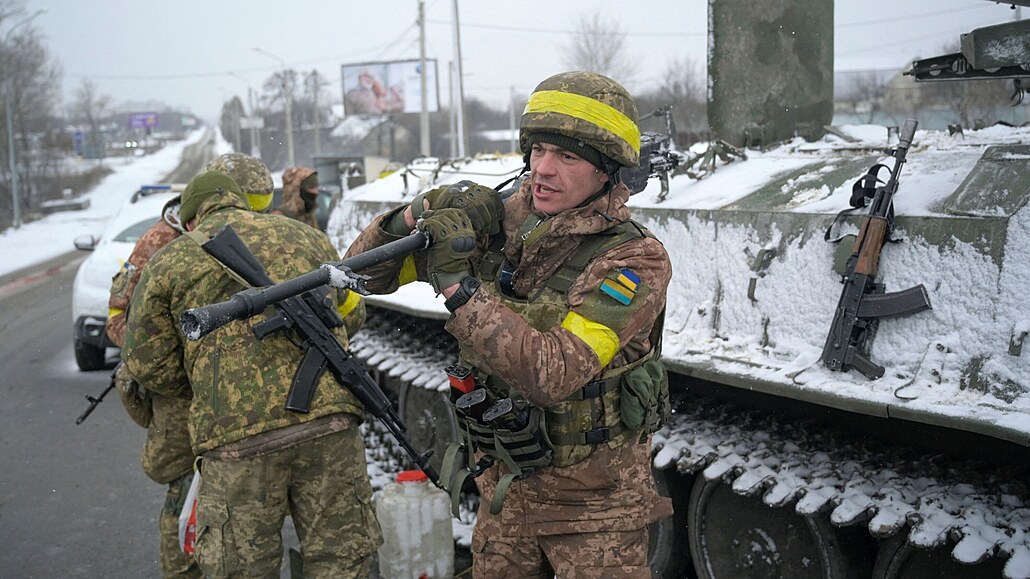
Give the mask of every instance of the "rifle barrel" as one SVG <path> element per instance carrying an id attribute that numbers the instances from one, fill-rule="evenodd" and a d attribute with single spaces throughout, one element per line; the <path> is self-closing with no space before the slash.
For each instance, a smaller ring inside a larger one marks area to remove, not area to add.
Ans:
<path id="1" fill-rule="evenodd" d="M 427 246 L 428 237 L 424 233 L 417 231 L 408 236 L 362 253 L 336 262 L 332 262 L 284 282 L 259 289 L 250 289 L 239 292 L 226 301 L 187 310 L 180 316 L 180 327 L 188 339 L 197 340 L 211 332 L 233 321 L 248 318 L 258 314 L 270 305 L 329 283 L 331 275 L 330 266 L 359 272 L 367 268 L 411 253 Z"/>

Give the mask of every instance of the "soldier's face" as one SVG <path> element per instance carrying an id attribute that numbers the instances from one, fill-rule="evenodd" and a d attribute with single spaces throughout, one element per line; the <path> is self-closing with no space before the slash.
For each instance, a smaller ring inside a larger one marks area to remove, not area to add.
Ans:
<path id="1" fill-rule="evenodd" d="M 558 146 L 546 143 L 536 143 L 531 147 L 530 155 L 531 181 L 534 207 L 552 216 L 560 212 L 577 206 L 599 190 L 608 179 L 606 174 L 597 170 L 595 166 L 581 157 Z"/>

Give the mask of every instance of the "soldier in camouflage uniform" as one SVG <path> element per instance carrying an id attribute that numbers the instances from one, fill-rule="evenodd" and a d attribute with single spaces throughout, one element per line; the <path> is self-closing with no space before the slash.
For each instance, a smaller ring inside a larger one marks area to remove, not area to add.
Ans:
<path id="1" fill-rule="evenodd" d="M 155 482 L 170 486 L 159 518 L 160 538 L 160 566 L 164 577 L 200 577 L 201 573 L 193 558 L 181 552 L 178 541 L 178 518 L 193 476 L 194 453 L 191 449 L 187 424 L 190 402 L 189 397 L 172 397 L 141 391 L 125 365 L 121 364 L 117 370 L 117 390 L 130 416 L 148 431 L 141 459 L 143 470 Z M 179 220 L 180 197 L 175 197 L 163 207 L 161 219 L 141 236 L 125 264 L 113 278 L 106 331 L 113 344 L 121 347 L 124 343 L 127 311 L 144 266 L 157 251 L 181 235 L 183 228 Z M 273 180 L 267 168 L 259 159 L 235 153 L 218 156 L 208 164 L 205 170 L 223 170 L 241 184 L 250 199 L 270 199 L 273 191 Z M 359 313 L 363 319 L 364 312 L 362 307 Z"/>
<path id="2" fill-rule="evenodd" d="M 412 204 L 377 217 L 357 238 L 347 254 L 357 254 L 418 229 L 430 234 L 432 246 L 407 258 L 361 271 L 372 277 L 366 288 L 384 294 L 415 278 L 432 283 L 452 313 L 445 326 L 460 344 L 462 364 L 470 366 L 478 384 L 498 398 L 509 397 L 529 414 L 528 432 L 544 438 L 545 452 L 529 453 L 530 461 L 478 446 L 497 460 L 476 479 L 482 498 L 472 542 L 474 577 L 651 577 L 647 564 L 648 524 L 672 514 L 671 501 L 658 495 L 650 468 L 651 434 L 660 422 L 662 402 L 667 405 L 667 377 L 657 358 L 671 265 L 663 245 L 629 217 L 629 189 L 617 179 L 619 166 L 635 166 L 640 158 L 636 107 L 626 90 L 611 79 L 593 73 L 569 72 L 545 79 L 531 96 L 521 120 L 520 141 L 531 174 L 502 207 L 495 192 L 467 182 L 418 195 Z M 478 440 L 498 445 L 511 434 L 492 422 Z"/>
<path id="3" fill-rule="evenodd" d="M 270 213 L 285 215 L 315 228 L 319 228 L 316 216 L 316 203 L 319 193 L 318 189 L 319 185 L 316 170 L 306 167 L 293 167 L 285 170 L 282 177 L 283 186 L 282 191 L 282 203 Z"/>
<path id="4" fill-rule="evenodd" d="M 258 320 L 235 321 L 198 341 L 187 341 L 176 324 L 184 309 L 228 299 L 243 288 L 199 244 L 230 224 L 274 279 L 282 281 L 339 258 L 325 234 L 282 216 L 260 214 L 249 211 L 246 195 L 229 176 L 212 170 L 193 179 L 183 194 L 180 217 L 188 232 L 157 252 L 143 271 L 129 310 L 123 357 L 132 373 L 147 390 L 157 395 L 192 399 L 188 421 L 193 453 L 202 459 L 195 557 L 206 577 L 278 576 L 282 552 L 281 529 L 286 514 L 292 516 L 301 543 L 306 577 L 360 577 L 366 575 L 370 556 L 382 540 L 370 502 L 372 490 L 366 473 L 363 444 L 357 428 L 364 414 L 356 398 L 326 373 L 319 379 L 308 415 L 285 410 L 286 396 L 303 353 L 289 332 L 276 332 L 257 342 L 251 328 Z M 333 307 L 351 302 L 350 292 L 329 293 Z M 343 326 L 333 331 L 344 345 L 348 334 Z"/>

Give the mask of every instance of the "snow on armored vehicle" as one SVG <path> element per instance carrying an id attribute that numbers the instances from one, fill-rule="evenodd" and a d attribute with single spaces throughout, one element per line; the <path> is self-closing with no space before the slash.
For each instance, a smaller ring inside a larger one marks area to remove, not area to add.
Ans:
<path id="1" fill-rule="evenodd" d="M 854 370 L 834 371 L 823 363 L 823 352 L 842 291 L 842 272 L 867 213 L 861 208 L 846 214 L 856 182 L 876 163 L 894 167 L 895 133 L 880 125 L 830 127 L 823 76 L 832 75 L 832 33 L 805 44 L 801 32 L 832 22 L 832 4 L 825 0 L 769 2 L 764 21 L 747 23 L 748 2 L 711 2 L 710 97 L 727 98 L 725 85 L 744 83 L 733 69 L 735 41 L 762 55 L 799 43 L 773 58 L 796 77 L 816 79 L 794 92 L 780 87 L 728 107 L 711 103 L 712 126 L 726 142 L 696 145 L 666 184 L 654 179 L 629 201 L 635 217 L 663 241 L 675 266 L 669 291 L 662 358 L 670 370 L 676 409 L 671 420 L 655 437 L 654 467 L 677 509 L 674 517 L 653 527 L 651 561 L 657 577 L 1030 577 L 1030 342 L 1030 305 L 1030 127 L 994 126 L 972 131 L 915 131 L 893 200 L 893 227 L 879 255 L 876 280 L 888 292 L 923 286 L 931 308 L 871 324 L 861 353 L 885 372 L 874 379 Z M 437 461 L 457 430 L 448 410 L 445 366 L 456 359 L 456 348 L 442 328 L 447 312 L 426 284 L 412 284 L 389 296 L 369 297 L 370 322 L 352 342 L 353 350 L 395 395 L 416 446 L 436 448 Z M 409 201 L 424 189 L 467 179 L 495 187 L 519 173 L 524 162 L 514 155 L 458 160 L 420 159 L 394 174 L 345 193 L 328 226 L 337 247 L 346 248 L 372 216 Z M 1003 38 L 1021 40 L 1024 52 L 986 67 L 984 74 L 1028 77 L 1026 26 L 964 37 L 962 56 L 1004 53 L 986 46 Z M 744 154 L 696 179 L 682 171 L 690 163 L 738 146 Z M 915 75 L 964 70 L 951 56 L 914 63 Z M 774 112 L 785 100 L 808 111 L 789 119 Z"/>

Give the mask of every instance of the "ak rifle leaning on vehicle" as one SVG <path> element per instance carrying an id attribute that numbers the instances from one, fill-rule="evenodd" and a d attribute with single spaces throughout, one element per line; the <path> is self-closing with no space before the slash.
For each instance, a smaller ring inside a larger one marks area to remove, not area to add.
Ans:
<path id="1" fill-rule="evenodd" d="M 273 332 L 293 328 L 303 339 L 302 349 L 306 351 L 289 391 L 286 407 L 292 411 L 306 413 L 320 377 L 328 369 L 339 384 L 351 391 L 367 411 L 384 425 L 427 477 L 439 486 L 439 476 L 429 462 L 429 454 L 419 455 L 405 433 L 406 429 L 391 402 L 361 363 L 342 346 L 330 329 L 343 324 L 334 308 L 327 307 L 323 285 L 329 285 L 363 293 L 364 278 L 354 272 L 425 247 L 428 239 L 424 234 L 418 233 L 359 255 L 329 264 L 280 284 L 275 284 L 255 257 L 230 226 L 226 226 L 200 247 L 251 288 L 237 293 L 229 301 L 184 311 L 180 319 L 180 326 L 187 339 L 196 340 L 232 321 L 246 319 L 261 313 L 272 304 L 277 311 L 252 328 L 258 340 Z"/>
<path id="2" fill-rule="evenodd" d="M 856 184 L 851 203 L 854 208 L 864 207 L 867 191 L 872 193 L 868 213 L 863 221 L 842 275 L 843 288 L 821 356 L 824 365 L 834 371 L 846 371 L 854 368 L 871 380 L 883 376 L 885 369 L 866 358 L 866 345 L 881 318 L 907 315 L 931 308 L 925 287 L 921 284 L 902 291 L 886 293 L 883 283 L 875 283 L 880 253 L 892 230 L 894 221 L 893 198 L 898 188 L 899 176 L 918 123 L 912 119 L 907 119 L 901 131 L 897 146 L 889 151 L 895 161 L 888 180 L 883 186 L 877 186 L 877 174 L 886 165 L 876 164 Z"/>

